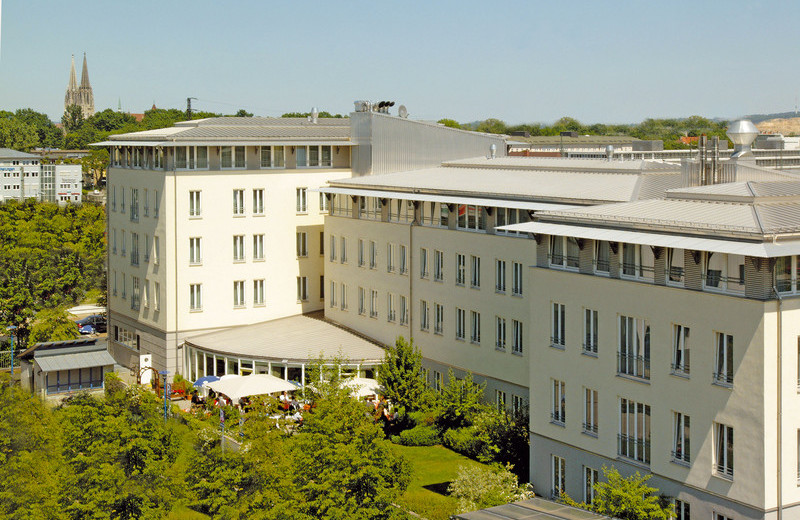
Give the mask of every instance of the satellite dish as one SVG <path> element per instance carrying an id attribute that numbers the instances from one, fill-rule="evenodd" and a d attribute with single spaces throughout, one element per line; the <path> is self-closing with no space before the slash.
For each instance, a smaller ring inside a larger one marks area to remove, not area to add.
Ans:
<path id="1" fill-rule="evenodd" d="M 404 105 L 400 105 L 398 108 L 398 113 L 399 117 L 403 118 L 407 118 L 408 117 L 408 113 L 407 109 Z"/>

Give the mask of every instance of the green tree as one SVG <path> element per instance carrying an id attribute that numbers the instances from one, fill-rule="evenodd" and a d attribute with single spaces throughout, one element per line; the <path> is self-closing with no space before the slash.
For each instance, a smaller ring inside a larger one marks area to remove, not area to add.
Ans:
<path id="1" fill-rule="evenodd" d="M 89 154 L 81 159 L 82 171 L 91 175 L 93 181 L 93 185 L 97 186 L 100 181 L 105 175 L 109 162 L 109 155 L 107 149 L 92 149 Z"/>
<path id="2" fill-rule="evenodd" d="M 70 133 L 75 131 L 82 127 L 85 121 L 84 120 L 82 108 L 78 105 L 73 104 L 66 107 L 61 122 L 66 133 Z"/>
<path id="3" fill-rule="evenodd" d="M 399 407 L 403 407 L 407 414 L 429 406 L 429 392 L 422 367 L 422 354 L 413 344 L 413 340 L 407 341 L 401 336 L 396 339 L 395 345 L 386 349 L 385 360 L 378 373 L 378 379 L 384 389 L 386 397 Z"/>
<path id="4" fill-rule="evenodd" d="M 14 113 L 14 117 L 19 121 L 33 126 L 37 132 L 39 140 L 39 145 L 43 147 L 56 148 L 61 146 L 63 139 L 63 133 L 49 118 L 46 114 L 37 112 L 30 108 L 19 109 Z"/>
<path id="5" fill-rule="evenodd" d="M 441 431 L 466 427 L 472 425 L 479 414 L 487 409 L 487 405 L 483 402 L 485 383 L 481 384 L 474 383 L 472 374 L 468 372 L 463 379 L 458 379 L 454 376 L 453 371 L 449 369 L 448 376 L 448 384 L 443 388 L 437 403 L 438 411 L 436 421 L 437 426 Z"/>
<path id="6" fill-rule="evenodd" d="M 283 118 L 306 118 L 310 116 L 312 112 L 293 112 L 285 113 L 280 116 Z M 344 118 L 348 117 L 340 114 L 332 114 L 326 111 L 322 111 L 318 113 L 318 118 Z"/>
<path id="7" fill-rule="evenodd" d="M 69 315 L 64 307 L 49 309 L 44 309 L 37 313 L 34 321 L 31 327 L 29 342 L 33 343 L 68 340 L 78 337 L 78 330 L 75 322 L 70 319 Z"/>
<path id="8" fill-rule="evenodd" d="M 117 130 L 123 129 L 127 131 L 136 131 L 136 118 L 128 113 L 120 112 L 110 109 L 106 109 L 96 113 L 88 118 L 86 122 L 97 130 L 103 132 L 111 132 Z"/>
<path id="9" fill-rule="evenodd" d="M 476 126 L 475 131 L 480 132 L 498 134 L 508 134 L 508 128 L 505 122 L 498 119 L 491 118 L 485 120 L 481 122 Z"/>
<path id="10" fill-rule="evenodd" d="M 253 113 L 248 112 L 244 109 L 240 109 L 233 115 L 236 117 L 253 117 Z"/>
<path id="11" fill-rule="evenodd" d="M 445 119 L 441 119 L 436 123 L 452 128 L 461 129 L 462 127 L 456 120 L 444 118 Z"/>
<path id="12" fill-rule="evenodd" d="M 27 151 L 39 145 L 39 137 L 35 127 L 29 124 L 12 117 L 0 118 L 0 147 L 23 151 Z"/>

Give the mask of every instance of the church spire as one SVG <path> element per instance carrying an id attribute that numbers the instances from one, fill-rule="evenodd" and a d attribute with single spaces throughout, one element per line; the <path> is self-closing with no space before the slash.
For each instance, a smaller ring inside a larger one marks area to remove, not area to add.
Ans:
<path id="1" fill-rule="evenodd" d="M 68 91 L 72 91 L 77 90 L 77 83 L 75 66 L 74 57 L 74 53 L 72 56 L 70 76 L 68 88 Z"/>
<path id="2" fill-rule="evenodd" d="M 81 88 L 91 88 L 89 81 L 87 61 L 86 57 L 86 53 L 84 53 L 81 84 Z M 73 60 L 73 70 L 74 68 L 74 58 Z"/>

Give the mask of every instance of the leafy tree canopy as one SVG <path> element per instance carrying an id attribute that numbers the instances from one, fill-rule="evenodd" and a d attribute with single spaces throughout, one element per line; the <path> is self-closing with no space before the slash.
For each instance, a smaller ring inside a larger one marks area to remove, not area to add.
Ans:
<path id="1" fill-rule="evenodd" d="M 62 341 L 76 338 L 79 334 L 75 322 L 71 320 L 69 315 L 64 307 L 49 309 L 44 309 L 37 313 L 31 329 L 29 340 L 30 343 L 35 343 L 51 341 Z"/>
<path id="2" fill-rule="evenodd" d="M 418 348 L 414 347 L 413 340 L 407 342 L 402 336 L 397 338 L 395 346 L 387 348 L 384 362 L 378 374 L 378 379 L 385 391 L 386 397 L 396 405 L 404 408 L 407 413 L 415 411 L 427 406 L 429 400 L 429 391 L 425 378 L 422 366 L 422 355 Z"/>

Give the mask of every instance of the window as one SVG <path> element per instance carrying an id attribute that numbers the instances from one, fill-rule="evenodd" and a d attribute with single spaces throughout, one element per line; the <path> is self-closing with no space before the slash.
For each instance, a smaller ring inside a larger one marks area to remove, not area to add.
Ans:
<path id="1" fill-rule="evenodd" d="M 723 514 L 714 512 L 713 515 L 713 520 L 733 520 L 733 519 L 724 515 Z"/>
<path id="2" fill-rule="evenodd" d="M 319 195 L 319 209 L 320 213 L 323 213 L 328 212 L 328 199 L 325 193 L 320 192 Z"/>
<path id="3" fill-rule="evenodd" d="M 552 472 L 552 488 L 551 492 L 552 496 L 551 498 L 556 499 L 560 497 L 561 493 L 566 492 L 565 485 L 565 459 L 552 454 L 551 460 Z"/>
<path id="4" fill-rule="evenodd" d="M 554 303 L 552 304 L 551 323 L 551 346 L 561 348 L 565 348 L 565 304 Z"/>
<path id="5" fill-rule="evenodd" d="M 399 245 L 399 273 L 402 275 L 407 274 L 407 249 L 405 245 Z"/>
<path id="6" fill-rule="evenodd" d="M 140 279 L 137 277 L 132 277 L 131 301 L 130 299 L 131 309 L 136 310 L 140 310 Z"/>
<path id="7" fill-rule="evenodd" d="M 506 319 L 498 316 L 496 317 L 495 340 L 495 344 L 497 349 L 505 350 L 506 341 Z"/>
<path id="8" fill-rule="evenodd" d="M 318 278 L 320 278 L 319 282 L 320 296 L 320 300 L 324 301 L 325 295 L 325 279 L 324 275 L 322 275 Z"/>
<path id="9" fill-rule="evenodd" d="M 516 320 L 512 320 L 512 353 L 521 354 L 523 353 L 523 325 L 521 321 Z"/>
<path id="10" fill-rule="evenodd" d="M 387 293 L 387 321 L 392 322 L 396 321 L 395 297 L 395 295 L 391 293 Z"/>
<path id="11" fill-rule="evenodd" d="M 325 242 L 324 231 L 320 231 L 319 236 L 319 248 L 320 256 L 324 256 L 325 250 L 324 246 Z"/>
<path id="12" fill-rule="evenodd" d="M 121 234 L 121 254 L 122 256 L 126 256 L 126 241 L 127 243 L 126 235 L 126 231 L 122 229 Z"/>
<path id="13" fill-rule="evenodd" d="M 619 321 L 618 373 L 645 379 L 650 379 L 650 327 L 648 321 L 640 318 L 629 317 L 620 315 Z"/>
<path id="14" fill-rule="evenodd" d="M 599 416 L 598 411 L 598 391 L 588 388 L 584 388 L 584 411 L 583 432 L 596 436 L 598 433 L 598 420 Z"/>
<path id="15" fill-rule="evenodd" d="M 441 373 L 437 371 L 433 371 L 433 387 L 435 391 L 440 392 L 442 387 L 441 385 L 442 377 Z"/>
<path id="16" fill-rule="evenodd" d="M 564 267 L 576 270 L 579 266 L 579 247 L 578 240 L 574 237 L 568 237 L 550 236 L 550 265 L 556 267 Z"/>
<path id="17" fill-rule="evenodd" d="M 154 287 L 152 296 L 153 300 L 153 308 L 156 312 L 160 310 L 160 283 L 154 281 Z"/>
<path id="18" fill-rule="evenodd" d="M 253 302 L 254 306 L 264 305 L 265 301 L 265 279 L 258 279 L 253 281 Z"/>
<path id="19" fill-rule="evenodd" d="M 233 216 L 242 216 L 245 214 L 244 201 L 244 190 L 240 189 L 234 189 L 233 192 Z"/>
<path id="20" fill-rule="evenodd" d="M 481 278 L 480 273 L 480 257 L 472 255 L 470 259 L 471 288 L 480 288 L 480 283 Z"/>
<path id="21" fill-rule="evenodd" d="M 456 268 L 455 272 L 456 276 L 455 281 L 456 285 L 464 286 L 465 280 L 466 259 L 465 255 L 461 254 L 456 254 Z M 439 278 L 437 275 L 437 279 Z"/>
<path id="22" fill-rule="evenodd" d="M 443 305 L 436 303 L 434 305 L 434 334 L 443 334 L 444 309 Z"/>
<path id="23" fill-rule="evenodd" d="M 690 463 L 690 417 L 684 414 L 677 412 L 673 412 L 673 439 L 671 457 L 674 462 L 683 463 L 687 465 Z"/>
<path id="24" fill-rule="evenodd" d="M 598 352 L 598 311 L 590 309 L 584 309 L 584 332 L 583 351 L 584 353 L 596 355 Z"/>
<path id="25" fill-rule="evenodd" d="M 626 243 L 622 245 L 622 276 L 638 277 L 642 276 L 642 267 L 641 262 L 642 246 L 639 244 L 630 244 Z"/>
<path id="26" fill-rule="evenodd" d="M 336 238 L 334 235 L 330 235 L 330 237 L 329 258 L 330 262 L 334 262 L 336 259 Z"/>
<path id="27" fill-rule="evenodd" d="M 704 274 L 704 288 L 721 291 L 736 292 L 740 293 L 744 291 L 744 257 L 740 255 L 707 252 L 703 254 Z M 786 266 L 781 266 L 776 258 L 776 263 L 775 270 L 791 266 L 791 262 Z M 775 283 L 782 283 L 782 288 L 786 288 L 786 282 L 779 279 Z"/>
<path id="28" fill-rule="evenodd" d="M 233 262 L 243 262 L 245 259 L 244 235 L 233 235 Z"/>
<path id="29" fill-rule="evenodd" d="M 299 214 L 307 214 L 307 188 L 302 187 L 300 188 L 296 188 L 296 212 Z"/>
<path id="30" fill-rule="evenodd" d="M 149 261 L 151 249 L 151 244 L 149 235 L 145 234 L 144 237 L 144 261 L 147 262 Z"/>
<path id="31" fill-rule="evenodd" d="M 527 415 L 528 411 L 528 407 L 525 400 L 522 396 L 514 395 L 512 393 L 512 413 L 515 417 L 523 414 Z"/>
<path id="32" fill-rule="evenodd" d="M 303 276 L 299 276 L 301 277 L 297 277 L 297 301 L 301 302 L 308 301 L 308 282 L 307 277 Z"/>
<path id="33" fill-rule="evenodd" d="M 606 241 L 595 241 L 594 267 L 596 273 L 607 274 L 610 272 L 610 244 Z"/>
<path id="34" fill-rule="evenodd" d="M 245 146 L 221 146 L 221 169 L 241 169 L 245 168 Z"/>
<path id="35" fill-rule="evenodd" d="M 202 264 L 202 250 L 201 243 L 202 239 L 199 237 L 193 237 L 189 239 L 189 261 L 190 265 L 198 265 Z"/>
<path id="36" fill-rule="evenodd" d="M 690 328 L 682 325 L 675 324 L 673 327 L 673 352 L 671 368 L 673 374 L 686 375 L 690 374 L 690 352 L 688 340 L 690 333 Z"/>
<path id="37" fill-rule="evenodd" d="M 714 423 L 714 450 L 715 472 L 719 476 L 729 479 L 733 479 L 734 473 L 733 428 L 729 426 L 719 423 Z"/>
<path id="38" fill-rule="evenodd" d="M 332 163 L 331 156 L 331 145 L 323 145 L 321 146 L 300 146 L 296 147 L 296 159 L 298 168 L 311 167 L 331 167 Z"/>
<path id="39" fill-rule="evenodd" d="M 116 186 L 112 186 L 112 211 L 116 211 L 116 205 L 117 207 L 116 198 Z M 8 187 L 5 188 L 8 189 Z"/>
<path id="40" fill-rule="evenodd" d="M 434 250 L 434 281 L 443 281 L 444 271 L 444 253 L 438 250 Z"/>
<path id="41" fill-rule="evenodd" d="M 130 261 L 131 265 L 139 265 L 139 238 L 138 233 L 132 232 L 131 235 L 131 248 Z"/>
<path id="42" fill-rule="evenodd" d="M 521 296 L 523 293 L 523 273 L 522 264 L 517 262 L 512 262 L 512 294 L 516 296 Z"/>
<path id="43" fill-rule="evenodd" d="M 131 200 L 129 210 L 130 221 L 134 222 L 138 222 L 139 218 L 139 208 L 138 193 L 138 189 L 135 188 L 131 188 Z"/>
<path id="44" fill-rule="evenodd" d="M 565 382 L 553 379 L 552 383 L 551 422 L 555 423 L 561 426 L 565 425 L 566 412 L 565 395 Z"/>
<path id="45" fill-rule="evenodd" d="M 400 298 L 400 325 L 404 325 L 408 324 L 408 311 L 407 300 L 405 296 L 401 295 Z"/>
<path id="46" fill-rule="evenodd" d="M 159 194 L 158 190 L 154 190 L 154 217 L 158 218 L 159 214 L 160 202 Z"/>
<path id="47" fill-rule="evenodd" d="M 676 515 L 676 520 L 691 520 L 690 509 L 690 505 L 688 502 L 676 499 L 674 502 L 675 511 Z M 730 520 L 725 518 L 721 519 L 717 519 L 716 517 L 712 520 Z"/>
<path id="48" fill-rule="evenodd" d="M 125 191 L 124 187 L 120 189 L 121 201 L 120 209 L 123 214 L 125 211 Z M 18 189 L 18 186 L 16 186 L 15 189 Z"/>
<path id="49" fill-rule="evenodd" d="M 330 283 L 329 300 L 329 304 L 331 308 L 336 308 L 337 304 L 336 281 L 331 281 Z"/>
<path id="50" fill-rule="evenodd" d="M 589 467 L 584 466 L 584 495 L 583 499 L 586 504 L 592 504 L 595 497 L 595 486 L 599 480 L 599 475 L 597 470 Z"/>
<path id="51" fill-rule="evenodd" d="M 464 341 L 466 337 L 466 310 L 457 307 L 456 312 L 456 326 L 455 339 Z"/>
<path id="52" fill-rule="evenodd" d="M 264 215 L 264 189 L 253 189 L 253 211 L 252 209 L 254 215 Z"/>
<path id="53" fill-rule="evenodd" d="M 428 278 L 428 250 L 424 248 L 420 248 L 420 278 Z"/>
<path id="54" fill-rule="evenodd" d="M 366 311 L 366 302 L 365 304 L 366 296 L 364 287 L 358 287 L 358 311 L 359 315 L 364 315 Z"/>
<path id="55" fill-rule="evenodd" d="M 245 307 L 245 294 L 244 281 L 233 281 L 233 303 L 234 307 Z"/>
<path id="56" fill-rule="evenodd" d="M 521 221 L 519 216 L 520 210 L 509 208 L 495 208 L 496 214 L 496 227 L 511 225 L 515 224 Z M 516 231 L 497 230 L 496 233 L 511 235 L 517 235 L 520 233 Z"/>
<path id="57" fill-rule="evenodd" d="M 145 308 L 149 307 L 150 300 L 149 295 L 149 281 L 145 279 L 144 283 L 142 285 L 142 303 Z"/>
<path id="58" fill-rule="evenodd" d="M 667 248 L 667 283 L 672 284 L 682 284 L 684 277 L 684 249 Z"/>
<path id="59" fill-rule="evenodd" d="M 307 242 L 307 232 L 296 232 L 296 257 L 301 258 L 307 257 L 308 253 Z"/>
<path id="60" fill-rule="evenodd" d="M 371 290 L 370 307 L 370 317 L 374 318 L 378 318 L 378 292 L 375 290 Z"/>
<path id="61" fill-rule="evenodd" d="M 358 242 L 358 266 L 362 268 L 365 264 L 364 243 L 363 239 L 359 239 Z"/>
<path id="62" fill-rule="evenodd" d="M 376 269 L 377 263 L 377 246 L 375 241 L 370 241 L 369 245 L 370 247 L 369 254 L 370 252 L 370 266 L 369 264 L 370 269 Z"/>
<path id="63" fill-rule="evenodd" d="M 121 297 L 122 299 L 126 299 L 126 277 L 125 273 L 122 273 L 121 277 L 122 281 L 122 286 Z"/>
<path id="64" fill-rule="evenodd" d="M 347 310 L 348 308 L 347 295 L 347 286 L 344 282 L 340 286 L 340 309 L 343 310 Z"/>
<path id="65" fill-rule="evenodd" d="M 190 311 L 198 311 L 202 310 L 202 284 L 190 284 Z"/>
<path id="66" fill-rule="evenodd" d="M 257 261 L 264 260 L 264 234 L 254 234 L 253 237 L 253 260 Z"/>
<path id="67" fill-rule="evenodd" d="M 420 302 L 420 330 L 425 331 L 429 331 L 429 310 L 428 303 L 422 299 Z"/>
<path id="68" fill-rule="evenodd" d="M 458 206 L 457 229 L 473 230 L 474 231 L 486 229 L 486 221 L 485 214 L 481 206 L 469 205 L 462 205 L 464 204 Z"/>
<path id="69" fill-rule="evenodd" d="M 362 197 L 364 196 L 358 198 L 359 210 L 359 218 L 369 220 L 380 220 L 382 212 L 380 199 L 376 197 Z"/>
<path id="70" fill-rule="evenodd" d="M 396 245 L 388 242 L 387 247 L 387 272 L 395 272 L 395 266 L 394 262 Z"/>
<path id="71" fill-rule="evenodd" d="M 181 170 L 192 169 L 204 169 L 208 168 L 208 147 L 178 146 L 174 150 L 175 169 Z"/>
<path id="72" fill-rule="evenodd" d="M 495 267 L 495 287 L 496 291 L 501 293 L 505 293 L 506 289 L 506 262 L 503 260 L 496 260 Z"/>
<path id="73" fill-rule="evenodd" d="M 115 228 L 112 231 L 112 238 L 113 236 L 112 243 L 112 254 L 116 254 L 117 252 L 117 232 Z"/>
<path id="74" fill-rule="evenodd" d="M 160 253 L 160 244 L 159 237 L 155 236 L 153 238 L 153 261 L 155 265 L 158 265 L 159 261 Z"/>
<path id="75" fill-rule="evenodd" d="M 470 339 L 471 343 L 476 344 L 480 344 L 481 338 L 481 317 L 480 313 L 475 311 L 471 311 L 471 316 Z"/>
<path id="76" fill-rule="evenodd" d="M 716 339 L 715 359 L 714 383 L 729 387 L 733 385 L 733 340 L 732 335 L 728 335 L 723 333 L 718 332 L 714 334 Z"/>
<path id="77" fill-rule="evenodd" d="M 642 403 L 638 403 L 621 397 L 620 402 L 620 425 L 618 441 L 618 455 L 648 464 L 650 463 L 650 406 Z"/>
<path id="78" fill-rule="evenodd" d="M 285 168 L 284 150 L 284 146 L 262 146 L 260 150 L 260 158 L 261 168 Z"/>

